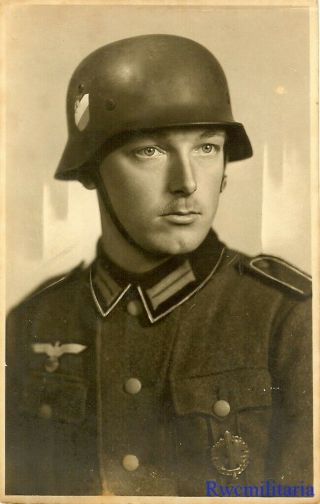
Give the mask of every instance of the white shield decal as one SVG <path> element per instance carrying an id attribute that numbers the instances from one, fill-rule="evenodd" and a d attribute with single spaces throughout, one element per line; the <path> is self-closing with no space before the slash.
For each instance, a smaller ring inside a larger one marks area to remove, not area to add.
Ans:
<path id="1" fill-rule="evenodd" d="M 77 127 L 80 131 L 83 131 L 87 126 L 89 122 L 89 94 L 84 94 L 81 98 L 76 100 L 74 109 L 74 113 L 75 123 Z"/>

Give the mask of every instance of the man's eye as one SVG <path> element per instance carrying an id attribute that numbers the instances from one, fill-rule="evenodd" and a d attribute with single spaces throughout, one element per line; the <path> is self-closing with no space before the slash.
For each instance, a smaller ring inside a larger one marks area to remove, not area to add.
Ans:
<path id="1" fill-rule="evenodd" d="M 215 145 L 210 143 L 206 143 L 201 146 L 201 151 L 206 154 L 209 154 L 218 152 L 219 150 L 218 146 Z"/>
<path id="2" fill-rule="evenodd" d="M 157 148 L 152 146 L 148 146 L 141 149 L 136 150 L 135 154 L 140 157 L 149 158 L 154 158 L 163 155 L 163 154 L 164 153 Z"/>

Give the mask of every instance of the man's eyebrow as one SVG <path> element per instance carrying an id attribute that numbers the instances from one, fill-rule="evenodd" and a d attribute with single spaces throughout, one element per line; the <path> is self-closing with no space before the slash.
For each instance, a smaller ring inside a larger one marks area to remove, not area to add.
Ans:
<path id="1" fill-rule="evenodd" d="M 202 138 L 207 138 L 215 136 L 221 136 L 226 137 L 226 134 L 224 130 L 220 129 L 208 129 L 204 131 L 203 131 L 200 136 Z"/>
<path id="2" fill-rule="evenodd" d="M 155 141 L 159 138 L 166 138 L 170 137 L 170 129 L 163 128 L 163 129 L 138 130 L 137 130 L 128 135 L 127 141 L 128 143 L 138 141 L 144 140 Z M 199 138 L 210 138 L 216 136 L 220 136 L 226 138 L 226 132 L 222 129 L 216 128 L 208 128 L 200 133 Z"/>

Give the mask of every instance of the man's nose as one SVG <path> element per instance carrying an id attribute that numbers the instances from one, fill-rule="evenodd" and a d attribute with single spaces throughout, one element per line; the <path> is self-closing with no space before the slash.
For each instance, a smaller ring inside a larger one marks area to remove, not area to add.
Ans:
<path id="1" fill-rule="evenodd" d="M 169 168 L 169 186 L 170 192 L 175 193 L 180 193 L 185 195 L 189 195 L 193 193 L 197 190 L 197 184 L 193 166 L 188 155 L 179 154 L 177 153 L 172 157 Z"/>

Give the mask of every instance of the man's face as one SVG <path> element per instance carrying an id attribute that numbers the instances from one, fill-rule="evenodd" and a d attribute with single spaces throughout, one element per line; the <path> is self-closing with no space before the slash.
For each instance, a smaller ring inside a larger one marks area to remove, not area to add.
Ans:
<path id="1" fill-rule="evenodd" d="M 199 246 L 206 236 L 210 228 L 218 206 L 220 188 L 224 170 L 224 151 L 225 133 L 221 130 L 196 127 L 184 127 L 158 130 L 137 135 L 105 157 L 100 166 L 101 175 L 114 210 L 119 220 L 127 232 L 141 248 L 156 255 L 173 255 L 191 252 Z"/>

